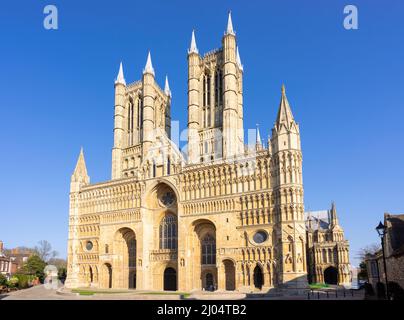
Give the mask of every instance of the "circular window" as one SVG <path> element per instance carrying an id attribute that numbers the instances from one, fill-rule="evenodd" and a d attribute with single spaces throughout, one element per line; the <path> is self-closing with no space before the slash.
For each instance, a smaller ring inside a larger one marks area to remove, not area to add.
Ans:
<path id="1" fill-rule="evenodd" d="M 161 201 L 163 205 L 168 207 L 172 205 L 174 203 L 175 199 L 175 197 L 173 193 L 171 192 L 167 192 L 162 196 Z"/>
<path id="2" fill-rule="evenodd" d="M 86 244 L 86 249 L 89 251 L 91 251 L 93 247 L 93 243 L 90 241 L 89 240 Z"/>
<path id="3" fill-rule="evenodd" d="M 253 237 L 254 242 L 259 244 L 265 242 L 267 240 L 268 236 L 266 232 L 262 231 L 259 231 L 255 233 Z"/>

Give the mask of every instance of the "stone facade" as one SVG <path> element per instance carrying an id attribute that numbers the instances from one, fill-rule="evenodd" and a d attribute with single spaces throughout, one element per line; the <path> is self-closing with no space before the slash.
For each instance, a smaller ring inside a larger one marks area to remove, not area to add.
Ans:
<path id="1" fill-rule="evenodd" d="M 404 214 L 394 215 L 386 213 L 384 216 L 384 224 L 387 228 L 384 240 L 387 274 L 389 283 L 392 282 L 397 283 L 404 290 Z M 383 261 L 382 249 L 374 254 L 368 254 L 365 261 L 367 267 L 369 284 L 370 283 L 373 287 L 377 293 L 377 283 L 380 282 L 384 284 L 386 283 L 385 276 L 385 271 Z"/>
<path id="2" fill-rule="evenodd" d="M 244 145 L 242 84 L 243 68 L 236 44 L 236 37 L 230 16 L 222 42 L 222 48 L 209 52 L 203 56 L 199 55 L 194 32 L 188 54 L 188 149 L 183 154 L 170 139 L 170 113 L 172 96 L 167 80 L 163 91 L 155 80 L 155 73 L 149 53 L 141 80 L 127 85 L 121 64 L 115 84 L 114 144 L 112 151 L 112 180 L 91 185 L 82 150 L 71 179 L 68 252 L 68 273 L 65 287 L 131 288 L 153 290 L 177 290 L 186 291 L 195 289 L 257 291 L 279 288 L 296 290 L 307 287 L 306 236 L 304 216 L 302 166 L 299 126 L 295 121 L 283 85 L 278 113 L 267 148 L 263 144 L 258 132 L 255 146 Z"/>
<path id="3" fill-rule="evenodd" d="M 307 245 L 308 270 L 309 276 L 309 282 L 314 283 L 325 283 L 343 285 L 351 285 L 351 275 L 349 259 L 349 243 L 344 237 L 344 232 L 339 223 L 335 204 L 333 203 L 330 210 L 311 212 L 306 213 Z"/>

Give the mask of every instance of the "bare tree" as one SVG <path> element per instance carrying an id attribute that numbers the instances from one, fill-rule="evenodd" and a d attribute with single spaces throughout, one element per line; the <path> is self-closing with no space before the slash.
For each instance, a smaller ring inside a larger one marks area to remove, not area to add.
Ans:
<path id="1" fill-rule="evenodd" d="M 54 250 L 52 250 L 52 247 L 50 243 L 46 240 L 42 240 L 38 242 L 38 246 L 34 246 L 36 247 L 34 248 L 35 252 L 43 261 L 47 262 L 50 260 L 55 258 L 58 254 L 58 252 Z"/>
<path id="2" fill-rule="evenodd" d="M 359 261 L 364 261 L 366 257 L 366 255 L 370 254 L 374 254 L 381 249 L 381 248 L 380 244 L 378 244 L 374 243 L 360 249 L 359 250 L 357 253 L 357 258 L 361 260 Z"/>

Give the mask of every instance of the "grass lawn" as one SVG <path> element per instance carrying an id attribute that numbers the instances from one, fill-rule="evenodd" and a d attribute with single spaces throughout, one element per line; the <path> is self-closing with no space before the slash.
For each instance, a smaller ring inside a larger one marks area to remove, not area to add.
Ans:
<path id="1" fill-rule="evenodd" d="M 141 292 L 131 291 L 123 291 L 103 290 L 99 290 L 79 289 L 72 289 L 73 294 L 74 293 L 79 293 L 79 295 L 87 296 L 97 294 L 115 294 L 130 293 L 136 295 L 136 294 L 153 295 L 181 295 L 185 298 L 189 297 L 190 295 L 189 293 L 185 292 L 147 292 L 139 291 Z"/>
<path id="2" fill-rule="evenodd" d="M 313 283 L 315 284 L 311 284 L 309 285 L 310 289 L 317 289 L 328 288 L 329 286 L 328 284 L 322 283 Z"/>
<path id="3" fill-rule="evenodd" d="M 102 294 L 108 294 L 123 293 L 127 293 L 127 291 L 106 291 L 108 290 L 102 291 L 89 290 L 83 289 L 72 289 L 73 294 L 74 293 L 78 293 L 81 295 L 87 295 Z"/>

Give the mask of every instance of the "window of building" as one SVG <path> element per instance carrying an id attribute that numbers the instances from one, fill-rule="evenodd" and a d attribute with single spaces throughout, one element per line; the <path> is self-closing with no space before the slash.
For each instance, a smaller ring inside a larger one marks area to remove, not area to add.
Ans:
<path id="1" fill-rule="evenodd" d="M 167 214 L 162 220 L 160 223 L 159 231 L 160 235 L 159 234 L 160 240 L 160 249 L 177 249 L 177 243 L 178 239 L 177 234 L 177 220 L 175 216 L 171 214 Z"/>
<path id="2" fill-rule="evenodd" d="M 268 237 L 266 232 L 263 231 L 259 231 L 255 233 L 253 237 L 254 242 L 260 244 L 266 241 Z M 289 248 L 289 251 L 291 251 L 291 248 Z"/>
<path id="3" fill-rule="evenodd" d="M 87 241 L 86 246 L 87 251 L 91 251 L 93 247 L 93 243 L 91 241 Z"/>
<path id="4" fill-rule="evenodd" d="M 168 157 L 167 162 L 167 175 L 170 175 L 171 169 L 171 162 L 170 157 Z"/>
<path id="5" fill-rule="evenodd" d="M 205 265 L 216 264 L 216 242 L 214 238 L 209 234 L 207 234 L 203 239 L 201 244 L 201 248 L 202 252 L 201 253 L 202 261 L 202 265 Z"/>
<path id="6" fill-rule="evenodd" d="M 136 240 L 133 236 L 128 242 L 127 244 L 128 246 L 128 253 L 129 263 L 129 267 L 135 267 L 136 265 Z"/>

